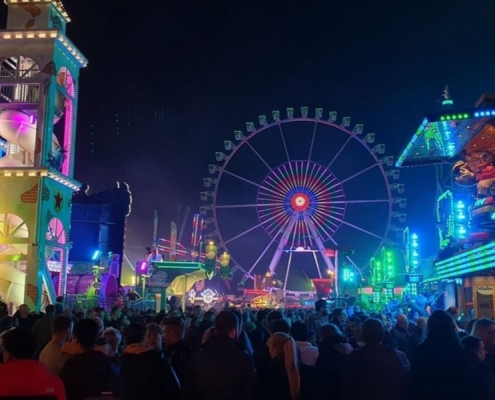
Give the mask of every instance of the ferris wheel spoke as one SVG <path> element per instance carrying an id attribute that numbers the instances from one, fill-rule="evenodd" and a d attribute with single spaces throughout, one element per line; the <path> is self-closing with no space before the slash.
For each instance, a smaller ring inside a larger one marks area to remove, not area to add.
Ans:
<path id="1" fill-rule="evenodd" d="M 352 140 L 353 136 L 349 136 L 345 143 L 342 146 L 330 162 L 327 166 L 326 169 L 330 169 L 331 166 L 343 151 L 351 140 Z"/>
<path id="2" fill-rule="evenodd" d="M 378 166 L 378 164 L 376 163 L 372 165 L 349 177 L 339 182 L 338 184 L 339 185 L 341 185 L 357 177 Z M 335 185 L 330 188 L 332 188 L 336 186 L 338 186 L 336 185 Z"/>
<path id="3" fill-rule="evenodd" d="M 262 227 L 263 223 L 263 222 L 260 223 L 246 230 L 224 242 L 224 244 L 227 244 L 253 231 L 258 228 Z"/>
<path id="4" fill-rule="evenodd" d="M 335 201 L 331 201 L 327 203 L 320 203 L 323 204 L 358 204 L 377 203 L 388 203 L 391 201 L 388 199 L 378 199 L 374 200 L 344 200 L 340 201 L 340 200 Z"/>
<path id="5" fill-rule="evenodd" d="M 248 272 L 249 276 L 251 273 L 261 260 L 272 245 L 275 241 L 276 240 L 276 236 L 272 238 L 272 239 L 268 245 L 263 251 L 256 261 L 254 263 Z"/>
<path id="6" fill-rule="evenodd" d="M 249 142 L 250 141 L 246 141 L 246 143 L 260 160 L 268 169 L 270 171 L 272 171 L 272 168 L 266 161 L 258 152 Z"/>
<path id="7" fill-rule="evenodd" d="M 359 227 L 355 225 L 350 223 L 343 220 L 341 220 L 341 223 L 359 231 L 360 231 L 370 236 L 377 238 L 381 240 L 382 238 L 382 237 L 365 229 Z"/>
<path id="8" fill-rule="evenodd" d="M 284 135 L 282 127 L 283 126 L 279 123 L 278 125 L 281 138 L 285 152 L 287 159 L 288 162 L 292 161 L 290 159 L 290 158 L 287 146 Z"/>
<path id="9" fill-rule="evenodd" d="M 314 143 L 317 129 L 318 124 L 319 123 L 315 121 L 314 127 L 312 135 L 312 139 L 311 141 L 310 148 L 308 158 L 308 160 L 311 160 Z"/>
<path id="10" fill-rule="evenodd" d="M 327 236 L 330 236 L 335 233 L 339 226 L 339 225 L 334 222 L 330 219 L 318 220 L 315 218 L 313 218 L 313 223 L 317 229 L 321 229 Z M 326 230 L 329 229 L 330 233 Z"/>
<path id="11" fill-rule="evenodd" d="M 214 208 L 221 209 L 244 208 L 268 207 L 284 206 L 283 205 L 283 203 L 261 203 L 259 204 L 251 204 L 231 205 L 218 205 Z"/>
<path id="12" fill-rule="evenodd" d="M 297 188 L 297 183 L 294 178 L 294 172 L 292 167 L 292 163 L 289 163 L 289 169 L 290 171 L 287 170 L 287 166 L 283 164 L 283 168 L 285 172 L 285 174 L 288 179 L 292 191 L 293 190 Z"/>
<path id="13" fill-rule="evenodd" d="M 259 184 L 247 179 L 229 171 L 224 169 L 223 172 L 233 177 L 250 184 L 259 188 L 262 188 L 262 185 Z"/>
<path id="14" fill-rule="evenodd" d="M 266 183 L 270 185 L 274 190 L 280 190 L 280 187 L 284 188 L 285 190 L 290 191 L 291 189 L 284 180 L 283 177 L 279 177 L 275 171 L 274 173 L 276 180 L 272 176 L 268 176 L 265 182 Z"/>

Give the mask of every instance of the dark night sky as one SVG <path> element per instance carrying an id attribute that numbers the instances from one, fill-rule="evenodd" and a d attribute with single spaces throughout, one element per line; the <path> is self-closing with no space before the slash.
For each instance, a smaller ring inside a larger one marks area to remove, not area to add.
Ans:
<path id="1" fill-rule="evenodd" d="M 128 230 L 128 247 L 145 246 L 151 243 L 153 208 L 159 208 L 161 220 L 160 236 L 168 235 L 168 223 L 172 218 L 181 224 L 186 207 L 192 207 L 187 226 L 200 203 L 199 197 L 208 164 L 214 162 L 214 152 L 222 149 L 224 139 L 233 140 L 233 130 L 245 128 L 245 121 L 256 121 L 259 114 L 271 115 L 271 110 L 304 106 L 324 108 L 325 114 L 334 109 L 364 124 L 367 132 L 376 132 L 378 142 L 387 144 L 387 154 L 396 156 L 410 138 L 426 112 L 437 109 L 444 85 L 448 83 L 457 106 L 471 106 L 481 93 L 495 90 L 493 23 L 495 4 L 492 0 L 414 0 L 372 2 L 359 0 L 338 1 L 218 0 L 141 0 L 137 1 L 65 0 L 64 4 L 72 19 L 68 29 L 69 37 L 89 59 L 89 66 L 81 74 L 76 171 L 76 179 L 90 184 L 94 190 L 103 190 L 118 180 L 130 183 L 134 202 Z M 435 186 L 432 168 L 402 171 L 402 182 L 406 184 L 408 225 L 434 238 L 433 213 Z M 164 120 L 153 118 L 155 108 L 164 109 Z M 94 134 L 95 156 L 90 156 L 91 130 Z M 119 114 L 120 135 L 116 134 L 115 114 Z M 429 244 L 425 250 L 432 253 L 436 249 Z M 128 116 L 131 128 L 125 127 Z"/>

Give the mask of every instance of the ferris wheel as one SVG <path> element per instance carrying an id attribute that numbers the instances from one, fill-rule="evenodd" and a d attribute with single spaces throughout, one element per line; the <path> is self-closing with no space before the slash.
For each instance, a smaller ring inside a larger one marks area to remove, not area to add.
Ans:
<path id="1" fill-rule="evenodd" d="M 358 124 L 351 130 L 349 117 L 345 117 L 338 124 L 336 112 L 330 112 L 328 120 L 323 118 L 323 109 L 317 108 L 313 117 L 308 116 L 308 107 L 301 107 L 301 117 L 295 117 L 293 108 L 287 108 L 287 118 L 282 118 L 279 111 L 272 111 L 273 121 L 269 123 L 266 116 L 259 116 L 259 128 L 251 122 L 246 123 L 246 135 L 241 131 L 234 131 L 235 142 L 224 141 L 225 151 L 215 153 L 217 164 L 209 164 L 210 177 L 204 179 L 204 184 L 208 191 L 201 192 L 201 199 L 208 203 L 200 208 L 200 213 L 211 216 L 204 221 L 212 230 L 204 235 L 216 241 L 223 250 L 230 253 L 234 271 L 240 270 L 243 274 L 241 281 L 269 272 L 269 276 L 282 276 L 284 290 L 294 289 L 294 282 L 327 277 L 335 271 L 335 261 L 331 256 L 331 249 L 352 248 L 354 253 L 345 255 L 344 262 L 359 272 L 389 239 L 388 232 L 398 229 L 391 223 L 394 216 L 402 220 L 406 217 L 402 212 L 393 210 L 394 205 L 404 209 L 406 200 L 392 195 L 393 190 L 403 193 L 404 185 L 389 182 L 399 178 L 399 170 L 387 168 L 393 166 L 393 157 L 385 156 L 385 144 L 375 144 L 375 133 L 363 134 L 363 124 Z M 296 273 L 291 281 L 291 270 Z"/>

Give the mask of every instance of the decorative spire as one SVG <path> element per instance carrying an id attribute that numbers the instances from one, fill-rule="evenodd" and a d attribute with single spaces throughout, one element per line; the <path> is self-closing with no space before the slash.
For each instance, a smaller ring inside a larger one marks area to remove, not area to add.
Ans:
<path id="1" fill-rule="evenodd" d="M 442 105 L 445 107 L 450 107 L 454 104 L 452 99 L 450 98 L 450 94 L 448 85 L 446 85 L 442 96 L 445 99 L 442 101 Z"/>

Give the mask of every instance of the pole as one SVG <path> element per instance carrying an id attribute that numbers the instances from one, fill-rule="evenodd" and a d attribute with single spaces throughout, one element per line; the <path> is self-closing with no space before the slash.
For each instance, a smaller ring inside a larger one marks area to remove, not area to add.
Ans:
<path id="1" fill-rule="evenodd" d="M 335 261 L 334 265 L 335 271 L 335 294 L 337 298 L 339 295 L 339 289 L 338 285 L 339 281 L 339 267 L 338 256 L 339 250 L 336 249 L 335 252 Z"/>
<path id="2" fill-rule="evenodd" d="M 184 287 L 182 299 L 182 304 L 183 312 L 187 311 L 186 310 L 187 293 L 187 280 L 188 274 L 185 274 L 184 277 Z"/>

